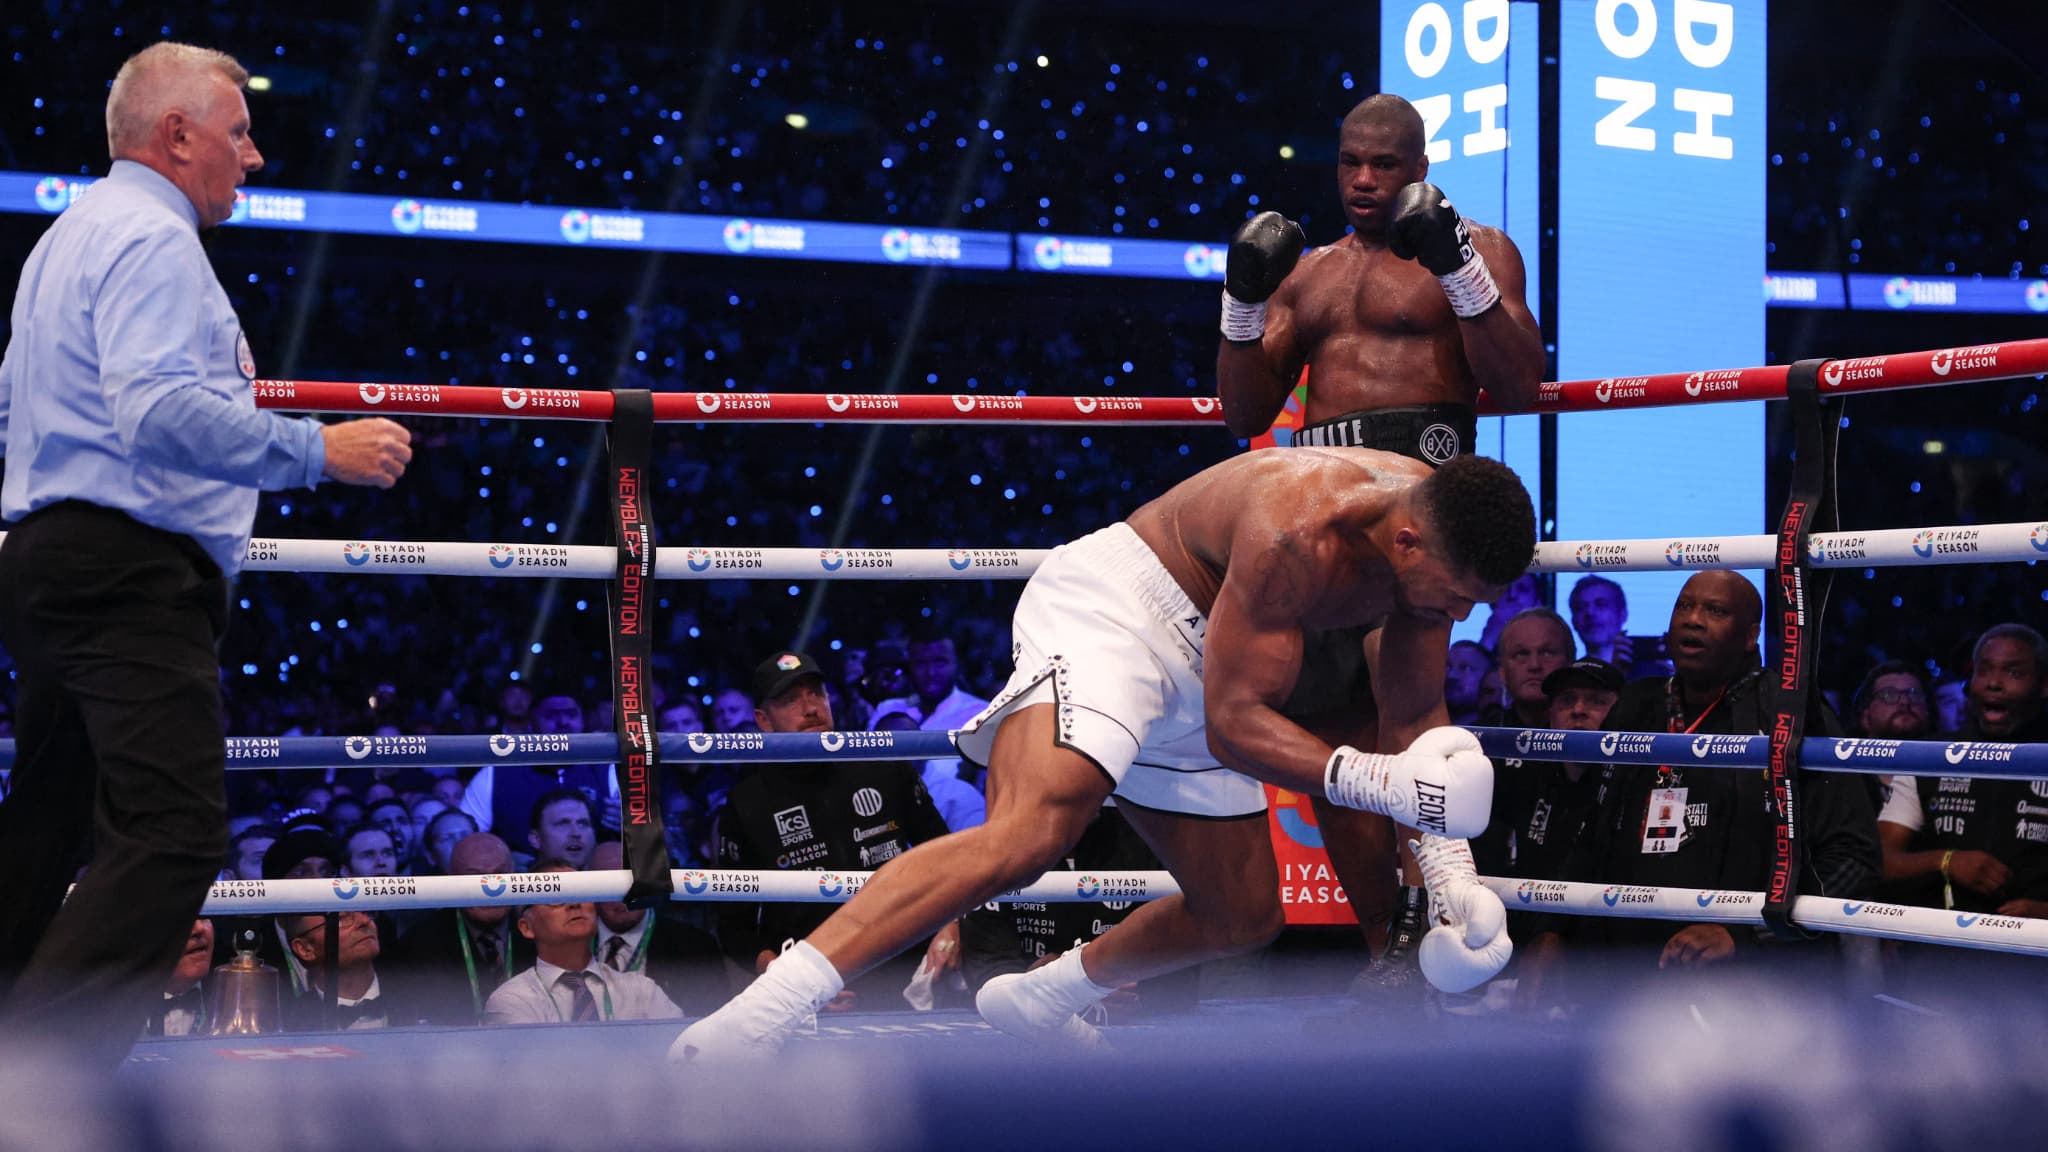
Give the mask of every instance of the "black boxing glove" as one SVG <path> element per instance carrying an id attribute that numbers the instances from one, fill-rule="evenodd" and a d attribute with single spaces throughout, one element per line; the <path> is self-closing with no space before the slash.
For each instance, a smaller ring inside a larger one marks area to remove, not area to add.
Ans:
<path id="1" fill-rule="evenodd" d="M 1237 231 L 1228 250 L 1221 330 L 1224 337 L 1234 342 L 1256 342 L 1263 336 L 1266 302 L 1294 268 L 1307 242 L 1299 225 L 1276 212 L 1266 211 L 1249 218 Z"/>
<path id="2" fill-rule="evenodd" d="M 1387 234 L 1388 247 L 1396 256 L 1417 261 L 1439 279 L 1455 313 L 1463 319 L 1479 316 L 1499 301 L 1500 295 L 1484 260 L 1471 242 L 1468 227 L 1439 188 L 1424 181 L 1406 186 L 1395 198 Z"/>

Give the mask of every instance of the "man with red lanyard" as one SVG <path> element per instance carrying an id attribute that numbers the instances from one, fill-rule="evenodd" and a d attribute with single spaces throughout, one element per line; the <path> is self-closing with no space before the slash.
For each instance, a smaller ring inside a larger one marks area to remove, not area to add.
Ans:
<path id="1" fill-rule="evenodd" d="M 1765 888 L 1772 833 L 1760 771 L 1670 764 L 1659 767 L 1611 765 L 1603 773 L 1593 817 L 1567 878 L 1605 884 L 1755 891 Z M 1625 685 L 1604 726 L 1610 731 L 1661 731 L 1702 735 L 1754 735 L 1768 730 L 1773 684 L 1761 674 L 1757 639 L 1762 606 L 1756 587 L 1734 571 L 1703 571 L 1689 578 L 1673 608 L 1667 641 L 1675 674 L 1639 679 Z M 1801 835 L 1805 840 L 1800 892 L 1857 900 L 1869 898 L 1882 871 L 1871 789 L 1860 778 L 1814 773 L 1801 777 Z M 1608 947 L 1633 958 L 1617 960 L 1622 970 L 1642 969 L 1653 955 L 1656 968 L 1700 968 L 1731 960 L 1761 940 L 1763 928 L 1642 919 L 1596 918 L 1573 921 L 1572 949 Z M 1818 702 L 1809 731 L 1838 736 L 1841 727 Z"/>

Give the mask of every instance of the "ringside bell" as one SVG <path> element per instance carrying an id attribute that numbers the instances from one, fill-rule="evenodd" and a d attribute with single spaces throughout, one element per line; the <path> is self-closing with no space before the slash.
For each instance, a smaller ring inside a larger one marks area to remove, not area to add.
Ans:
<path id="1" fill-rule="evenodd" d="M 257 955 L 257 932 L 251 928 L 237 933 L 235 959 L 214 969 L 208 1019 L 212 1021 L 210 1035 L 250 1035 L 283 1031 L 280 1002 L 281 984 L 278 970 L 264 962 Z"/>

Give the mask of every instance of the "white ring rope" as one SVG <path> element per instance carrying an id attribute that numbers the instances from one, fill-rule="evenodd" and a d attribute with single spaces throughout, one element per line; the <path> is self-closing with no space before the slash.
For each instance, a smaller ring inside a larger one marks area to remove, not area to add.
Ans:
<path id="1" fill-rule="evenodd" d="M 1792 919 L 1798 926 L 1858 935 L 2048 956 L 2048 920 L 1963 913 L 1929 908 L 1801 895 L 1794 900 Z M 1582 915 L 1763 925 L 1764 893 L 1550 881 L 1481 877 L 1511 910 Z"/>
<path id="2" fill-rule="evenodd" d="M 625 870 L 463 876 L 358 878 L 219 882 L 213 886 L 201 914 L 208 916 L 365 911 L 616 901 L 623 898 L 632 875 Z M 1799 926 L 1851 934 L 2048 956 L 2048 920 L 1989 915 L 1803 895 L 1795 900 L 1793 918 Z M 1510 909 L 1547 913 L 1762 925 L 1763 893 L 1481 877 Z M 674 901 L 729 902 L 846 902 L 866 884 L 873 871 L 751 871 L 674 869 Z M 1177 882 L 1165 871 L 1054 871 L 1031 884 L 996 897 L 1001 902 L 1083 903 L 1152 900 L 1179 893 Z"/>
<path id="3" fill-rule="evenodd" d="M 244 568 L 249 571 L 609 579 L 615 574 L 617 550 L 604 546 L 535 544 L 252 538 Z M 1050 553 L 1049 549 L 972 548 L 934 549 L 847 548 L 843 549 L 662 547 L 657 554 L 657 578 L 685 580 L 764 579 L 968 580 L 1028 578 Z M 2048 561 L 2048 522 L 1813 534 L 1809 543 L 1808 563 L 1817 568 L 1928 566 L 1974 563 Z M 1538 543 L 1530 572 L 1658 571 L 1771 568 L 1776 562 L 1776 537 L 1757 535 Z"/>

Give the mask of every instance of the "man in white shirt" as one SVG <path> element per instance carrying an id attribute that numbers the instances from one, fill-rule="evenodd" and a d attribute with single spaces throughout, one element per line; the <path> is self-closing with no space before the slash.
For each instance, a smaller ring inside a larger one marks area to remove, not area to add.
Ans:
<path id="1" fill-rule="evenodd" d="M 706 1014 L 723 1004 L 731 993 L 725 961 L 716 938 L 701 927 L 673 914 L 665 915 L 655 909 L 635 909 L 617 901 L 596 904 L 598 927 L 595 954 L 598 962 L 613 971 L 639 973 L 655 981 L 684 1014 Z M 626 868 L 621 841 L 607 841 L 597 846 L 590 864 L 593 870 L 616 871 Z"/>
<path id="2" fill-rule="evenodd" d="M 597 962 L 592 952 L 599 925 L 593 903 L 533 904 L 522 908 L 516 926 L 520 935 L 532 941 L 538 957 L 534 966 L 503 984 L 490 996 L 483 1019 L 486 1024 L 576 1023 L 594 1021 L 682 1018 L 682 1012 L 655 981 L 637 972 L 615 970 Z M 569 863 L 558 860 L 537 861 L 533 873 L 578 871 Z"/>
<path id="3" fill-rule="evenodd" d="M 929 636 L 912 641 L 909 647 L 910 675 L 922 731 L 955 731 L 979 714 L 989 702 L 958 686 L 958 665 L 954 641 L 947 636 Z M 949 779 L 960 779 L 963 762 L 958 756 L 925 760 L 920 770 L 927 789 L 937 797 Z M 977 825 L 985 821 L 985 812 L 977 812 L 969 819 L 956 824 L 956 812 L 943 810 L 950 830 Z"/>

